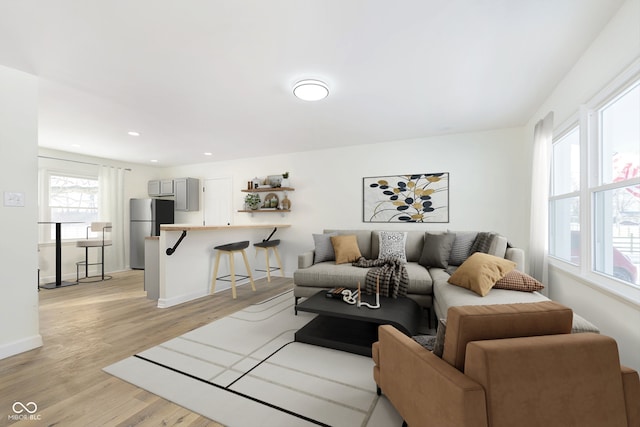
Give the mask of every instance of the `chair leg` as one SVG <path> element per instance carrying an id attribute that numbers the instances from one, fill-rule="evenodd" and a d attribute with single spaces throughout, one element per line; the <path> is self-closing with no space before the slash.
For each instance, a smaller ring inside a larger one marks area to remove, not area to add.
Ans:
<path id="1" fill-rule="evenodd" d="M 266 263 L 266 270 L 267 274 L 268 282 L 271 282 L 271 278 L 270 271 L 271 270 L 269 262 L 269 252 L 268 248 L 264 248 Z"/>
<path id="2" fill-rule="evenodd" d="M 253 291 L 256 291 L 255 284 L 253 280 L 251 269 L 248 260 L 245 250 L 241 250 L 241 251 L 244 261 L 247 271 L 251 285 Z"/>
<path id="3" fill-rule="evenodd" d="M 215 288 L 217 279 L 217 276 L 220 258 L 221 252 L 217 251 L 214 269 L 213 276 L 211 284 L 211 289 L 210 294 L 212 294 L 215 292 Z"/>
<path id="4" fill-rule="evenodd" d="M 104 276 L 104 246 L 102 246 L 101 249 L 101 277 L 104 282 L 105 277 Z"/>
<path id="5" fill-rule="evenodd" d="M 281 259 L 279 255 L 279 253 L 277 247 L 274 246 L 273 248 L 275 256 L 276 256 L 277 263 L 280 270 L 281 276 L 284 277 L 284 271 L 282 265 Z"/>
<path id="6" fill-rule="evenodd" d="M 86 247 L 85 250 L 85 278 L 89 276 L 88 273 L 88 247 Z"/>
<path id="7" fill-rule="evenodd" d="M 232 299 L 236 299 L 237 296 L 236 291 L 236 284 L 235 271 L 234 252 L 227 252 L 229 256 L 230 269 L 230 273 L 232 290 Z"/>

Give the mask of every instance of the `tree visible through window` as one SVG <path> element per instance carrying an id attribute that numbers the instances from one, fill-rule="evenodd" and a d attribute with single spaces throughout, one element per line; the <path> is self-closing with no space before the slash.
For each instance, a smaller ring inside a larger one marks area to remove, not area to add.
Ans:
<path id="1" fill-rule="evenodd" d="M 51 174 L 49 178 L 49 199 L 50 221 L 55 222 L 64 222 L 69 223 L 62 227 L 62 239 L 82 238 L 86 236 L 86 225 L 99 218 L 98 207 L 99 187 L 97 179 L 58 175 Z M 51 233 L 51 239 L 55 238 L 53 227 Z"/>

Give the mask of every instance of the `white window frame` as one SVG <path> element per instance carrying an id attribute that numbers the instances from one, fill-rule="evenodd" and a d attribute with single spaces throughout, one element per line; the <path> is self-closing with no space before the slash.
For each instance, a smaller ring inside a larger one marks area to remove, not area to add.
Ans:
<path id="1" fill-rule="evenodd" d="M 549 228 L 548 233 L 549 233 L 548 240 L 550 249 L 553 238 L 551 235 L 552 227 L 554 223 L 554 219 L 551 214 L 551 203 L 565 199 L 578 198 L 580 206 L 580 230 L 582 238 L 582 223 L 583 207 L 581 201 L 581 189 L 584 188 L 584 182 L 580 181 L 578 190 L 560 194 L 553 194 L 552 190 L 554 182 L 553 169 L 551 169 L 552 175 L 549 184 L 549 215 L 548 224 Z M 583 145 L 583 133 L 578 118 L 575 116 L 560 127 L 561 131 L 554 132 L 554 136 L 552 146 L 554 145 L 574 130 L 578 131 L 580 143 L 580 156 L 582 161 L 582 154 L 584 150 Z M 582 253 L 579 263 L 574 263 L 568 260 L 556 256 L 549 251 L 549 256 L 560 261 L 562 261 L 572 266 L 578 266 L 584 263 Z M 553 146 L 551 159 L 553 160 Z M 580 166 L 582 171 L 583 166 L 581 162 Z M 581 178 L 583 175 L 581 172 Z"/>
<path id="2" fill-rule="evenodd" d="M 595 256 L 593 248 L 595 236 L 595 194 L 600 191 L 623 187 L 632 184 L 640 184 L 640 178 L 635 178 L 622 184 L 618 183 L 600 184 L 601 168 L 600 126 L 599 111 L 610 102 L 631 88 L 632 85 L 640 80 L 640 60 L 636 60 L 631 66 L 604 88 L 587 103 L 580 107 L 578 123 L 580 131 L 581 169 L 580 195 L 581 263 L 577 265 L 556 257 L 548 256 L 549 264 L 575 276 L 581 281 L 636 304 L 640 304 L 640 287 L 631 284 L 595 270 Z M 575 116 L 554 130 L 554 135 L 558 134 L 558 139 L 572 129 L 576 122 Z"/>
<path id="3" fill-rule="evenodd" d="M 51 176 L 60 176 L 92 180 L 99 181 L 99 177 L 95 174 L 73 172 L 61 169 L 43 169 L 40 178 L 39 205 L 40 217 L 42 222 L 51 222 L 51 208 L 49 204 L 50 189 L 49 185 Z M 39 242 L 45 244 L 51 244 L 55 242 L 55 239 L 51 237 L 54 224 L 47 224 L 39 228 Z M 66 238 L 62 237 L 62 243 L 78 240 L 78 237 Z M 100 214 L 100 207 L 98 203 L 98 217 Z"/>

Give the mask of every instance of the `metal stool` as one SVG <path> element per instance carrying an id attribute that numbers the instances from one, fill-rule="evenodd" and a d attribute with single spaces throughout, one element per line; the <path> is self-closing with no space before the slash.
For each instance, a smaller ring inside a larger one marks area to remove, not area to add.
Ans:
<path id="1" fill-rule="evenodd" d="M 256 290 L 248 260 L 245 250 L 249 245 L 249 241 L 243 241 L 217 246 L 213 248 L 217 251 L 214 269 L 211 286 L 211 294 L 214 293 L 217 280 L 230 281 L 232 288 L 232 295 L 235 300 L 236 297 L 236 276 L 242 279 L 249 278 L 253 292 Z M 230 274 L 218 277 L 218 270 L 221 253 L 229 254 Z M 248 275 L 239 275 L 235 273 L 234 256 L 236 252 L 240 252 L 242 254 Z M 230 277 L 230 280 L 225 278 Z"/>
<path id="2" fill-rule="evenodd" d="M 105 239 L 105 234 L 112 231 L 112 226 L 111 222 L 92 222 L 90 226 L 87 227 L 86 239 L 76 241 L 76 246 L 85 249 L 85 260 L 76 262 L 77 283 L 95 282 L 108 280 L 113 277 L 109 275 L 105 275 L 104 270 L 104 247 L 112 245 L 112 241 Z M 101 255 L 100 260 L 93 263 L 89 263 L 89 248 L 101 248 Z M 101 268 L 101 274 L 92 276 L 89 275 L 89 266 L 95 266 L 100 264 Z M 102 234 L 99 238 L 89 239 L 89 231 Z M 83 268 L 84 266 L 85 276 L 81 278 L 79 273 L 82 266 Z"/>
<path id="3" fill-rule="evenodd" d="M 268 282 L 272 281 L 270 273 L 272 271 L 281 270 L 281 276 L 284 277 L 284 271 L 282 267 L 281 261 L 277 247 L 281 240 L 267 240 L 257 243 L 253 244 L 256 249 L 256 255 L 258 249 L 262 249 L 265 251 L 266 265 L 266 270 L 260 270 L 256 269 L 256 271 L 266 271 L 267 273 Z M 269 260 L 269 249 L 272 249 L 275 255 L 278 267 L 270 267 Z"/>

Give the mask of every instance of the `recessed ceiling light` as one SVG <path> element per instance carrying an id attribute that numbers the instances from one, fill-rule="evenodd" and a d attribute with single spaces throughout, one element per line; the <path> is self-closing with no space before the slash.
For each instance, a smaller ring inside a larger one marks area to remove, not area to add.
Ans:
<path id="1" fill-rule="evenodd" d="M 212 153 L 210 152 L 204 152 L 203 154 L 206 156 L 212 156 Z"/>
<path id="2" fill-rule="evenodd" d="M 150 161 L 150 162 L 155 163 L 159 162 L 158 161 L 157 159 L 153 159 L 151 160 Z"/>
<path id="3" fill-rule="evenodd" d="M 140 136 L 140 133 L 135 131 L 128 131 L 127 134 L 131 136 Z"/>
<path id="4" fill-rule="evenodd" d="M 82 146 L 79 144 L 72 144 L 72 147 L 76 148 L 80 148 Z"/>
<path id="5" fill-rule="evenodd" d="M 294 95 L 298 98 L 307 101 L 317 101 L 323 99 L 327 97 L 329 93 L 328 86 L 324 82 L 317 80 L 308 79 L 297 82 L 294 86 L 293 91 Z"/>

